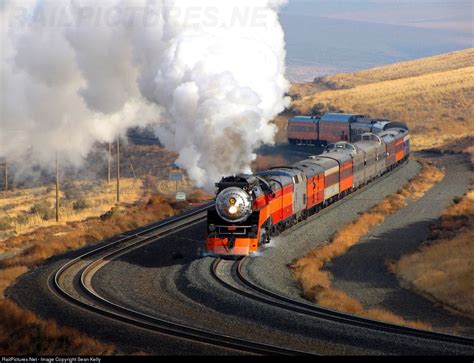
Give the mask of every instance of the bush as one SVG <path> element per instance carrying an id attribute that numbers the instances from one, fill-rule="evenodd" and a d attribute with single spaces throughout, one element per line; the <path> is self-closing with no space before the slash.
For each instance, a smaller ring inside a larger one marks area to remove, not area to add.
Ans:
<path id="1" fill-rule="evenodd" d="M 84 198 L 80 198 L 72 204 L 73 211 L 74 210 L 82 210 L 90 207 L 90 206 Z"/>
<path id="2" fill-rule="evenodd" d="M 68 181 L 64 182 L 61 187 L 61 191 L 63 192 L 66 199 L 80 199 L 84 197 L 88 193 L 92 191 L 96 188 L 101 187 L 101 182 L 97 180 L 84 180 L 80 182 Z"/>
<path id="3" fill-rule="evenodd" d="M 112 208 L 107 212 L 105 213 L 100 216 L 100 219 L 104 221 L 114 217 L 116 217 L 124 214 L 124 209 L 119 206 L 116 206 Z"/>
<path id="4" fill-rule="evenodd" d="M 21 225 L 24 225 L 28 223 L 29 222 L 29 218 L 28 215 L 23 214 L 16 216 L 16 222 Z"/>
<path id="5" fill-rule="evenodd" d="M 315 104 L 314 104 L 311 109 L 311 115 L 314 116 L 318 117 L 322 116 L 327 113 L 344 113 L 344 110 L 334 106 L 334 105 L 329 104 L 325 104 L 320 102 Z"/>
<path id="6" fill-rule="evenodd" d="M 311 110 L 311 115 L 314 116 L 321 116 L 325 114 L 326 112 L 326 108 L 324 104 L 322 103 L 318 103 L 314 105 L 313 106 Z"/>
<path id="7" fill-rule="evenodd" d="M 54 218 L 55 216 L 55 210 L 46 202 L 40 202 L 33 205 L 34 206 L 30 209 L 30 213 L 34 213 L 39 215 L 43 220 L 49 220 Z"/>
<path id="8" fill-rule="evenodd" d="M 3 217 L 1 218 L 0 219 L 0 231 L 4 231 L 12 228 L 11 221 L 12 223 L 12 219 L 9 217 Z"/>
<path id="9" fill-rule="evenodd" d="M 301 95 L 297 93 L 292 93 L 294 94 L 286 94 L 286 96 L 290 97 L 292 101 L 298 100 L 302 99 Z"/>
<path id="10" fill-rule="evenodd" d="M 14 204 L 7 204 L 5 205 L 1 207 L 0 206 L 0 210 L 5 211 L 15 208 L 16 205 Z"/>

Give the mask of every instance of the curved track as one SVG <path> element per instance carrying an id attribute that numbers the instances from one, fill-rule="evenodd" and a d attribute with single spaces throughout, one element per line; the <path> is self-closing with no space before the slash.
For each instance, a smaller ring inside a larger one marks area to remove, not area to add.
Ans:
<path id="1" fill-rule="evenodd" d="M 136 235 L 124 237 L 120 240 L 93 250 L 74 259 L 63 266 L 50 277 L 49 284 L 51 290 L 59 294 L 70 303 L 77 305 L 83 308 L 125 323 L 129 323 L 143 328 L 168 334 L 183 338 L 211 344 L 243 352 L 274 355 L 300 355 L 305 353 L 298 351 L 269 345 L 219 334 L 166 320 L 137 311 L 117 304 L 101 296 L 92 285 L 93 276 L 103 266 L 114 259 L 175 232 L 188 228 L 203 221 L 206 217 L 207 206 L 180 217 L 173 219 L 154 227 L 148 228 Z"/>
<path id="2" fill-rule="evenodd" d="M 223 284 L 234 291 L 249 298 L 286 309 L 293 312 L 325 319 L 354 326 L 368 328 L 373 330 L 393 333 L 408 336 L 414 336 L 440 342 L 453 343 L 463 345 L 470 347 L 474 346 L 474 339 L 463 337 L 416 329 L 355 316 L 324 308 L 314 304 L 304 302 L 286 297 L 282 295 L 269 291 L 259 286 L 250 280 L 246 275 L 243 267 L 248 258 L 246 257 L 237 262 L 218 259 L 214 261 L 211 267 L 211 272 L 214 277 Z"/>
<path id="3" fill-rule="evenodd" d="M 239 262 L 193 257 L 196 247 L 202 244 L 205 214 L 208 205 L 180 216 L 175 217 L 122 236 L 119 240 L 91 248 L 67 262 L 61 256 L 31 274 L 21 278 L 16 286 L 9 292 L 24 306 L 36 311 L 42 311 L 44 317 L 64 319 L 65 324 L 79 326 L 90 334 L 114 342 L 117 335 L 123 332 L 124 337 L 117 337 L 119 344 L 135 339 L 131 351 L 139 350 L 161 352 L 166 344 L 176 346 L 164 351 L 179 354 L 208 352 L 212 354 L 413 354 L 474 354 L 473 340 L 416 330 L 356 317 L 328 310 L 303 301 L 296 301 L 264 288 L 246 271 L 245 264 L 254 260 L 245 259 Z M 390 189 L 395 190 L 416 172 L 414 162 L 394 173 L 399 177 L 372 183 L 382 193 L 367 198 L 366 187 L 356 192 L 352 203 L 364 204 L 359 210 L 366 208 Z M 353 197 L 349 196 L 318 213 L 318 217 L 302 222 L 303 228 L 320 228 L 328 217 L 351 203 L 343 203 Z M 46 294 L 41 286 L 46 278 L 52 294 Z M 37 293 L 41 302 L 29 301 L 32 293 Z M 170 256 L 177 250 L 184 256 L 177 260 Z M 173 337 L 169 344 L 159 337 Z M 142 345 L 141 337 L 146 334 L 148 341 Z M 293 235 L 297 226 L 287 232 Z M 190 342 L 194 342 L 191 348 L 184 347 Z"/>

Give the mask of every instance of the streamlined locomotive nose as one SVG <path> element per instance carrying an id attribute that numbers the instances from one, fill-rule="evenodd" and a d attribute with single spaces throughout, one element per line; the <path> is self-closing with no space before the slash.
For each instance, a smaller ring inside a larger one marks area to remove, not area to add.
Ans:
<path id="1" fill-rule="evenodd" d="M 231 223 L 237 223 L 246 220 L 252 213 L 252 200 L 249 194 L 243 190 L 237 187 L 229 187 L 220 192 L 216 199 L 216 210 L 219 216 L 224 220 Z"/>

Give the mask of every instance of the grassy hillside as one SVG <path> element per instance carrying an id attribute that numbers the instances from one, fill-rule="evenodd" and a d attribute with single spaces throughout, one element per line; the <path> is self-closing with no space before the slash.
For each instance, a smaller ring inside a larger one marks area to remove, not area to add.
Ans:
<path id="1" fill-rule="evenodd" d="M 58 224 L 55 220 L 55 189 L 52 185 L 42 187 L 19 189 L 7 193 L 3 193 L 0 197 L 0 241 L 16 235 L 27 233 L 39 228 Z M 70 222 L 84 220 L 92 216 L 98 216 L 110 210 L 116 203 L 116 193 L 115 184 L 96 181 L 81 181 L 71 181 L 63 184 L 60 193 L 60 224 Z M 132 203 L 138 201 L 144 192 L 143 181 L 124 177 L 121 181 L 121 199 L 123 203 Z M 0 243 L 0 253 L 3 253 L 3 245 Z"/>
<path id="2" fill-rule="evenodd" d="M 348 75 L 344 74 L 317 80 L 317 82 L 329 82 L 334 87 L 353 87 L 344 89 L 328 90 L 299 97 L 293 97 L 292 110 L 299 114 L 310 114 L 314 105 L 318 104 L 343 110 L 350 113 L 364 113 L 376 117 L 383 117 L 407 122 L 413 133 L 413 145 L 418 148 L 426 148 L 439 146 L 458 138 L 473 135 L 474 125 L 474 60 L 474 48 L 463 51 L 450 53 L 438 56 L 376 68 Z"/>
<path id="3" fill-rule="evenodd" d="M 322 78 L 320 83 L 325 83 L 336 88 L 350 88 L 361 85 L 378 82 L 419 76 L 434 73 L 444 72 L 470 66 L 474 66 L 474 48 L 448 53 L 426 58 L 383 66 L 348 74 L 340 74 L 333 76 Z"/>

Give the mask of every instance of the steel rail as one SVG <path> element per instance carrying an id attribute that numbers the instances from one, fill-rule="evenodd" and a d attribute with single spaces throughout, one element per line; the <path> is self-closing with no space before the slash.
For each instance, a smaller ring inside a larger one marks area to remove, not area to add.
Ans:
<path id="1" fill-rule="evenodd" d="M 205 220 L 205 216 L 200 216 L 211 206 L 207 205 L 194 211 L 143 228 L 140 232 L 125 236 L 117 241 L 99 247 L 81 255 L 67 263 L 51 275 L 48 283 L 50 288 L 70 303 L 87 310 L 112 319 L 150 330 L 197 342 L 209 344 L 244 352 L 269 355 L 303 355 L 308 353 L 221 334 L 169 321 L 121 306 L 102 297 L 94 290 L 91 283 L 93 275 L 105 264 L 124 254 L 150 243 Z M 80 292 L 86 295 L 89 301 L 83 301 L 72 295 L 60 283 L 61 276 L 77 264 L 86 259 L 92 259 L 81 271 L 79 281 Z M 145 235 L 151 232 L 155 233 L 150 236 Z M 107 252 L 114 247 L 113 252 Z M 101 253 L 100 257 L 94 256 Z"/>
<path id="2" fill-rule="evenodd" d="M 48 283 L 50 288 L 66 300 L 85 309 L 107 317 L 151 330 L 182 338 L 232 349 L 259 354 L 281 354 L 285 355 L 308 354 L 308 353 L 265 344 L 220 334 L 176 323 L 145 314 L 114 303 L 100 296 L 92 287 L 92 277 L 105 264 L 122 255 L 140 247 L 205 220 L 205 216 L 201 215 L 211 207 L 212 202 L 204 206 L 181 215 L 169 218 L 161 222 L 151 224 L 126 234 L 117 240 L 86 252 L 67 263 L 50 276 Z M 65 272 L 86 259 L 93 259 L 85 268 L 82 268 L 79 280 L 79 286 L 82 294 L 92 301 L 85 302 L 73 296 L 61 286 L 60 278 Z M 283 302 L 285 297 L 279 296 L 268 297 L 272 293 L 262 289 L 259 293 L 267 295 L 264 300 L 275 305 L 275 300 L 283 307 L 288 308 L 289 301 Z M 316 215 L 321 215 L 338 206 L 342 202 L 360 193 L 356 192 L 332 204 Z M 328 311 L 323 309 L 324 315 L 336 319 L 336 314 L 342 314 L 337 319 L 346 323 L 355 317 L 345 318 L 342 313 Z M 315 314 L 315 306 L 308 307 L 299 305 L 299 309 L 310 310 Z M 250 283 L 249 287 L 256 291 L 259 287 Z M 381 182 L 387 175 L 377 179 Z M 94 257 L 100 253 L 105 254 L 100 257 Z M 297 305 L 293 301 L 291 305 Z"/>
<path id="3" fill-rule="evenodd" d="M 219 265 L 224 260 L 216 259 L 211 266 L 211 273 L 216 280 L 226 287 L 242 296 L 293 312 L 322 319 L 359 327 L 370 329 L 376 331 L 381 331 L 404 336 L 412 336 L 438 342 L 451 343 L 467 346 L 474 347 L 474 339 L 468 337 L 456 336 L 442 333 L 423 330 L 380 321 L 361 317 L 325 308 L 312 303 L 294 299 L 268 290 L 256 284 L 246 277 L 243 271 L 243 264 L 247 261 L 247 257 L 233 263 L 233 269 L 238 280 L 236 284 L 246 286 L 243 288 L 237 287 L 229 283 L 224 279 L 220 277 L 217 271 Z M 235 282 L 235 277 L 231 277 Z"/>

